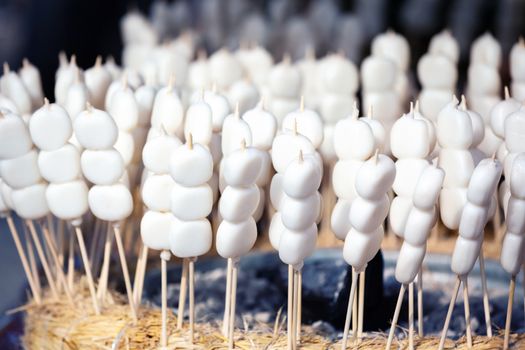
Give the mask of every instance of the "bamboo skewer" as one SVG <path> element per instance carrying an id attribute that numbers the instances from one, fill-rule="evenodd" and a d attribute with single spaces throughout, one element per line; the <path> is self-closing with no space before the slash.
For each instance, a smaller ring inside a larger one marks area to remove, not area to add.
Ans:
<path id="1" fill-rule="evenodd" d="M 406 288 L 406 287 L 403 283 L 400 288 L 400 289 L 394 313 L 391 323 L 391 325 L 387 342 L 385 349 L 390 350 L 391 346 L 394 336 L 396 327 L 400 312 L 402 304 L 403 298 Z"/>
<path id="2" fill-rule="evenodd" d="M 223 336 L 227 337 L 229 333 L 229 324 L 230 310 L 231 292 L 232 276 L 233 260 L 230 258 L 228 258 L 227 261 L 226 283 L 225 300 L 225 307 L 223 319 L 223 323 L 222 332 Z"/>
<path id="3" fill-rule="evenodd" d="M 143 290 L 144 282 L 146 271 L 147 266 L 149 249 L 147 246 L 143 245 L 141 254 L 140 259 L 140 264 L 137 268 L 139 271 L 138 281 L 134 281 L 134 296 L 137 308 L 141 305 L 142 299 Z"/>
<path id="4" fill-rule="evenodd" d="M 292 335 L 293 331 L 292 332 L 294 322 L 293 319 L 293 266 L 288 264 L 288 291 L 287 314 L 287 338 L 288 336 L 287 345 L 287 350 L 293 350 L 293 339 Z"/>
<path id="5" fill-rule="evenodd" d="M 76 236 L 79 246 L 87 279 L 88 285 L 92 300 L 94 309 L 96 314 L 100 314 L 100 309 L 97 298 L 95 286 L 92 274 L 91 266 L 86 248 L 84 241 L 82 232 L 79 221 L 71 223 L 73 224 Z"/>
<path id="6" fill-rule="evenodd" d="M 505 326 L 504 337 L 504 341 L 503 350 L 507 350 L 509 348 L 510 332 L 512 316 L 512 311 L 514 299 L 516 276 L 512 276 L 510 281 L 509 288 L 509 293 L 507 309 Z"/>
<path id="7" fill-rule="evenodd" d="M 408 316 L 409 322 L 409 332 L 408 336 L 409 342 L 409 350 L 413 350 L 414 348 L 414 284 L 413 282 L 409 284 L 409 312 Z"/>
<path id="8" fill-rule="evenodd" d="M 64 287 L 64 291 L 69 302 L 73 307 L 74 302 L 64 273 L 60 264 L 57 252 L 56 253 L 56 248 L 53 242 L 49 231 L 44 224 L 42 226 L 42 232 L 46 243 L 48 247 L 53 260 L 56 266 L 56 270 L 57 278 L 60 283 Z M 34 226 L 30 226 L 30 230 L 34 230 Z M 32 221 L 30 225 L 33 225 Z"/>
<path id="9" fill-rule="evenodd" d="M 352 308 L 352 337 L 354 342 L 358 341 L 357 340 L 358 320 L 358 298 L 354 298 Z"/>
<path id="10" fill-rule="evenodd" d="M 167 343 L 168 338 L 167 331 L 167 261 L 169 261 L 171 255 L 169 251 L 165 250 L 160 253 L 161 265 L 161 311 L 162 322 L 161 335 L 161 346 L 163 349 L 167 347 Z"/>
<path id="11" fill-rule="evenodd" d="M 25 240 L 26 244 L 27 254 L 29 258 L 29 263 L 32 275 L 34 279 L 35 287 L 36 287 L 39 300 L 40 300 L 41 290 L 41 286 L 38 267 L 34 253 L 33 247 L 31 241 L 28 231 L 27 227 L 24 225 L 23 227 Z M 41 303 L 39 301 L 37 304 Z"/>
<path id="12" fill-rule="evenodd" d="M 184 316 L 184 310 L 186 299 L 187 280 L 188 276 L 188 259 L 184 258 L 183 260 L 183 264 L 181 278 L 179 297 L 178 311 L 177 316 L 177 329 L 181 329 L 182 327 Z"/>
<path id="13" fill-rule="evenodd" d="M 237 263 L 233 262 L 232 270 L 231 293 L 230 312 L 229 321 L 228 346 L 229 350 L 234 349 L 234 333 L 235 323 L 236 301 L 237 284 L 238 268 Z"/>
<path id="14" fill-rule="evenodd" d="M 485 320 L 487 335 L 490 339 L 493 336 L 491 322 L 490 308 L 488 290 L 485 270 L 484 257 L 483 249 L 481 249 L 479 257 L 480 272 L 482 285 L 483 303 Z"/>
<path id="15" fill-rule="evenodd" d="M 365 287 L 365 271 L 364 271 L 359 274 L 359 281 L 358 304 L 358 321 L 357 338 L 359 344 L 362 340 L 363 334 L 364 309 Z"/>
<path id="16" fill-rule="evenodd" d="M 467 344 L 468 348 L 472 348 L 472 334 L 470 318 L 470 306 L 468 290 L 468 281 L 466 275 L 463 280 L 463 296 L 465 317 L 466 327 L 466 332 Z"/>
<path id="17" fill-rule="evenodd" d="M 194 318 L 195 314 L 194 305 L 194 263 L 195 259 L 190 257 L 188 265 L 189 285 L 189 312 L 190 334 L 190 344 L 194 344 Z"/>
<path id="18" fill-rule="evenodd" d="M 417 277 L 417 300 L 418 314 L 417 312 L 418 318 L 418 336 L 421 338 L 425 337 L 424 336 L 424 327 L 423 320 L 424 322 L 423 307 L 423 271 L 421 266 L 420 268 Z"/>
<path id="19" fill-rule="evenodd" d="M 135 321 L 137 320 L 137 315 L 135 303 L 134 303 L 130 279 L 123 243 L 120 231 L 120 228 L 118 224 L 113 224 L 113 229 L 116 242 L 122 270 L 124 278 L 128 300 L 129 305 L 132 316 Z"/>
<path id="20" fill-rule="evenodd" d="M 11 215 L 7 212 L 6 219 L 7 223 L 17 250 L 25 274 L 34 299 L 37 304 L 41 303 L 40 289 L 37 285 L 34 274 L 38 274 L 38 271 L 34 270 L 32 271 L 28 263 L 27 258 L 25 253 L 17 230 Z M 30 241 L 27 241 L 28 248 L 31 244 Z"/>
<path id="21" fill-rule="evenodd" d="M 349 300 L 347 310 L 344 329 L 341 349 L 345 350 L 346 349 L 348 334 L 350 326 L 350 318 L 352 314 L 352 306 L 354 302 L 355 295 L 357 284 L 357 279 L 358 275 L 354 268 L 353 270 L 352 268 L 352 280 L 350 292 L 349 296 Z"/>
<path id="22" fill-rule="evenodd" d="M 445 344 L 446 336 L 448 331 L 451 318 L 454 307 L 457 297 L 461 283 L 459 276 L 458 276 L 456 280 L 451 299 L 447 313 L 444 326 L 442 332 L 439 345 L 439 350 L 443 350 Z"/>
<path id="23" fill-rule="evenodd" d="M 30 220 L 26 220 L 26 224 L 27 224 L 31 235 L 40 260 L 53 297 L 56 298 L 58 297 L 58 294 L 56 285 L 48 263 L 46 258 L 41 244 L 35 229 L 33 222 Z"/>
<path id="24" fill-rule="evenodd" d="M 298 281 L 297 282 L 298 288 L 297 293 L 298 297 L 297 302 L 298 306 L 296 316 L 297 316 L 296 331 L 296 339 L 298 344 L 300 344 L 301 333 L 302 313 L 302 270 L 299 270 L 297 276 Z"/>
<path id="25" fill-rule="evenodd" d="M 69 242 L 68 263 L 68 273 L 67 271 L 68 279 L 68 285 L 69 287 L 73 292 L 74 288 L 74 274 L 75 270 L 74 263 L 74 235 L 70 234 Z"/>
<path id="26" fill-rule="evenodd" d="M 298 272 L 294 267 L 293 272 L 293 304 L 292 309 L 293 319 L 291 331 L 292 335 L 292 349 L 296 350 L 297 346 L 297 326 L 298 296 L 298 279 L 297 272 Z"/>
<path id="27" fill-rule="evenodd" d="M 107 289 L 111 254 L 113 239 L 113 234 L 111 230 L 109 224 L 106 231 L 104 247 L 104 251 L 103 260 L 102 266 L 99 278 L 99 283 L 97 292 L 97 296 L 103 305 L 105 302 L 105 297 Z"/>

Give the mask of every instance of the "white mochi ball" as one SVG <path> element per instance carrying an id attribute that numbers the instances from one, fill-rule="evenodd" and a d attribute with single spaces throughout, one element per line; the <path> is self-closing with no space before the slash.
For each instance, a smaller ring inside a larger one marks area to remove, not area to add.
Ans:
<path id="1" fill-rule="evenodd" d="M 196 220 L 207 217 L 211 212 L 213 204 L 213 193 L 210 187 L 207 183 L 201 185 L 190 187 L 185 187 L 175 182 L 171 191 L 171 211 L 178 219 L 187 221 Z"/>
<path id="2" fill-rule="evenodd" d="M 231 222 L 227 220 L 222 221 L 217 231 L 216 240 L 216 248 L 219 255 L 224 258 L 231 258 L 235 259 L 247 254 L 252 248 L 257 238 L 257 228 L 254 219 L 250 216 L 245 220 L 238 222 Z"/>
<path id="3" fill-rule="evenodd" d="M 396 169 L 393 161 L 387 156 L 380 154 L 375 157 L 365 162 L 359 170 L 356 178 L 355 185 L 356 192 L 362 197 L 372 200 L 377 199 L 381 199 L 385 193 L 389 191 L 394 181 L 396 174 Z"/>
<path id="4" fill-rule="evenodd" d="M 172 227 L 177 219 L 169 212 L 165 213 L 148 210 L 141 219 L 140 228 L 140 233 L 144 245 L 151 249 L 158 250 L 170 250 L 170 243 L 169 239 Z"/>
<path id="5" fill-rule="evenodd" d="M 171 211 L 171 193 L 174 186 L 174 182 L 170 175 L 166 174 L 160 175 L 155 174 L 148 177 L 145 181 L 142 187 L 142 198 L 144 203 L 149 209 L 157 211 L 166 212 Z"/>
<path id="6" fill-rule="evenodd" d="M 63 109 L 59 104 L 50 104 L 46 103 L 43 107 L 34 112 L 29 121 L 29 130 L 34 143 L 40 150 L 50 151 L 58 149 L 67 143 L 72 134 L 72 126 L 70 118 L 65 109 Z"/>
<path id="7" fill-rule="evenodd" d="M 451 268 L 454 273 L 459 276 L 463 276 L 468 275 L 471 271 L 478 258 L 480 250 L 482 244 L 482 240 L 472 240 L 464 238 L 461 236 L 459 236 L 456 242 L 453 253 L 452 258 L 451 264 Z"/>
<path id="8" fill-rule="evenodd" d="M 73 122 L 73 128 L 75 133 L 75 137 L 83 148 L 94 150 L 101 150 L 111 148 L 117 140 L 118 134 L 118 128 L 111 116 L 104 111 L 92 108 L 81 112 Z"/>
<path id="9" fill-rule="evenodd" d="M 38 166 L 38 155 L 36 150 L 32 149 L 27 153 L 18 157 L 0 161 L 0 174 L 2 178 L 8 185 L 14 189 L 18 189 L 36 184 L 41 180 L 40 172 Z"/>
<path id="10" fill-rule="evenodd" d="M 209 221 L 205 219 L 186 221 L 176 219 L 172 225 L 169 237 L 171 251 L 176 257 L 185 258 L 197 257 L 206 253 L 211 249 L 212 243 L 212 229 Z"/>
<path id="11" fill-rule="evenodd" d="M 213 160 L 210 152 L 203 146 L 199 144 L 193 144 L 191 148 L 188 144 L 184 144 L 175 149 L 172 154 L 170 161 L 170 173 L 176 183 L 186 187 L 198 186 L 208 182 L 212 176 L 213 172 Z"/>
<path id="12" fill-rule="evenodd" d="M 142 157 L 145 167 L 152 172 L 159 174 L 164 174 L 169 173 L 170 165 L 170 161 L 173 151 L 182 144 L 179 139 L 173 136 L 163 135 L 159 135 L 159 136 L 152 138 L 145 143 L 142 153 Z"/>
<path id="13" fill-rule="evenodd" d="M 76 179 L 81 175 L 80 156 L 78 149 L 70 143 L 68 143 L 57 149 L 50 151 L 46 151 L 42 150 L 38 155 L 38 167 L 43 178 L 47 181 L 53 183 L 62 183 L 72 181 Z"/>
<path id="14" fill-rule="evenodd" d="M 259 151 L 251 147 L 234 151 L 224 158 L 222 173 L 227 184 L 231 186 L 249 186 L 255 182 L 260 174 L 262 162 Z"/>
<path id="15" fill-rule="evenodd" d="M 22 118 L 4 109 L 0 110 L 0 159 L 6 159 L 19 157 L 30 151 L 32 147 L 32 141 L 27 127 Z"/>
<path id="16" fill-rule="evenodd" d="M 119 152 L 112 148 L 104 150 L 90 150 L 88 149 L 83 152 L 80 158 L 82 172 L 86 178 L 91 182 L 98 185 L 110 185 L 115 183 L 120 179 L 124 172 L 124 163 Z"/>
<path id="17" fill-rule="evenodd" d="M 288 196 L 296 198 L 304 198 L 316 192 L 321 183 L 321 172 L 317 163 L 307 158 L 308 159 L 298 159 L 290 164 L 285 171 L 283 181 L 283 190 Z"/>
<path id="18" fill-rule="evenodd" d="M 58 218 L 64 220 L 72 220 L 81 218 L 89 209 L 88 202 L 88 188 L 83 180 L 77 180 L 64 183 L 53 183 L 49 184 L 46 190 L 46 198 L 48 206 L 52 214 Z"/>
<path id="19" fill-rule="evenodd" d="M 313 222 L 314 224 L 320 209 L 320 201 L 317 192 L 305 198 L 297 199 L 284 195 L 281 201 L 280 206 L 281 218 L 284 225 L 287 229 L 292 230 L 299 231 L 307 229 Z"/>
<path id="20" fill-rule="evenodd" d="M 233 223 L 233 222 L 237 223 L 245 220 L 253 215 L 259 203 L 260 195 L 257 186 L 252 185 L 249 187 L 239 187 L 227 186 L 220 197 L 219 204 L 219 213 L 223 219 Z"/>
<path id="21" fill-rule="evenodd" d="M 49 213 L 49 209 L 45 194 L 47 185 L 43 183 L 39 183 L 20 189 L 13 189 L 11 196 L 13 207 L 17 214 L 22 218 L 32 220 L 39 219 L 45 216 Z"/>
<path id="22" fill-rule="evenodd" d="M 401 248 L 398 259 L 396 265 L 395 273 L 395 277 L 398 282 L 406 285 L 413 282 L 415 278 L 418 273 L 426 253 L 426 244 L 422 246 L 414 246 L 408 243 L 404 243 Z"/>
<path id="23" fill-rule="evenodd" d="M 102 220 L 113 222 L 122 220 L 128 217 L 133 212 L 133 199 L 129 190 L 124 184 L 119 183 L 111 185 L 95 185 L 89 190 L 88 197 L 89 206 L 93 215 Z"/>
<path id="24" fill-rule="evenodd" d="M 422 210 L 414 206 L 410 211 L 410 212 L 406 221 L 404 238 L 406 243 L 416 246 L 420 246 L 425 244 L 432 228 L 437 220 L 436 209 L 432 208 L 431 210 Z"/>

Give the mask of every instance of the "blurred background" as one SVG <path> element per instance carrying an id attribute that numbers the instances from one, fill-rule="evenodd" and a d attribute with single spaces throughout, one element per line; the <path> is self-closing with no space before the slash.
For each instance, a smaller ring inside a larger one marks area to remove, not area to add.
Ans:
<path id="1" fill-rule="evenodd" d="M 54 74 L 58 65 L 57 54 L 62 50 L 69 55 L 76 54 L 79 65 L 85 68 L 93 65 L 97 55 L 112 56 L 119 62 L 122 48 L 119 19 L 128 11 L 140 11 L 152 20 L 162 39 L 172 38 L 189 28 L 195 32 L 198 47 L 211 52 L 223 46 L 234 49 L 242 42 L 257 42 L 264 45 L 279 59 L 286 51 L 295 59 L 300 58 L 308 47 L 314 47 L 318 57 L 328 52 L 343 51 L 357 64 L 368 54 L 370 41 L 377 34 L 392 29 L 407 37 L 412 49 L 412 69 L 416 64 L 418 59 L 426 50 L 430 37 L 445 28 L 449 28 L 461 46 L 460 81 L 464 80 L 471 41 L 488 30 L 501 42 L 505 58 L 519 36 L 525 34 L 525 0 L 272 0 L 189 0 L 167 1 L 136 0 L 88 1 L 52 0 L 5 0 L 0 2 L 0 61 L 6 61 L 15 68 L 19 67 L 23 58 L 27 56 L 41 71 L 46 95 L 52 97 Z M 508 78 L 508 68 L 504 62 L 502 74 L 504 84 Z"/>

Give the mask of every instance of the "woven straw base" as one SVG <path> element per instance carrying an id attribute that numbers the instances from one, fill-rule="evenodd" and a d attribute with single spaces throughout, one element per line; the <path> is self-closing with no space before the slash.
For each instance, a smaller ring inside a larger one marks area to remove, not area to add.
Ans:
<path id="1" fill-rule="evenodd" d="M 31 303 L 19 309 L 27 312 L 23 343 L 27 349 L 51 350 L 66 349 L 158 349 L 161 329 L 160 318 L 160 309 L 145 304 L 140 308 L 138 322 L 134 323 L 130 315 L 127 299 L 115 292 L 108 293 L 102 314 L 98 316 L 94 314 L 86 283 L 82 281 L 75 288 L 75 307 L 71 307 L 65 298 L 54 300 L 47 294 L 41 306 Z M 176 330 L 176 316 L 170 311 L 168 315 L 168 328 L 169 340 L 167 349 L 227 349 L 227 339 L 220 333 L 220 325 L 216 323 L 196 323 L 195 328 L 195 340 L 193 345 L 189 343 L 189 332 L 187 322 L 182 330 Z M 286 349 L 287 341 L 285 326 L 285 318 L 278 315 L 275 325 L 258 324 L 250 328 L 246 325 L 235 332 L 235 344 L 237 349 Z M 340 341 L 335 342 L 320 335 L 316 335 L 311 327 L 303 326 L 300 349 L 341 349 Z M 350 336 L 347 349 L 384 349 L 386 341 L 386 334 L 369 334 L 357 345 Z M 503 341 L 501 335 L 490 339 L 483 337 L 474 337 L 474 349 L 485 350 L 502 349 Z M 437 348 L 440 339 L 433 337 L 415 338 L 416 349 L 428 350 Z M 511 335 L 511 349 L 525 349 L 525 335 Z M 456 342 L 447 339 L 446 349 L 468 349 L 463 337 Z M 407 340 L 394 340 L 393 349 L 407 349 Z"/>

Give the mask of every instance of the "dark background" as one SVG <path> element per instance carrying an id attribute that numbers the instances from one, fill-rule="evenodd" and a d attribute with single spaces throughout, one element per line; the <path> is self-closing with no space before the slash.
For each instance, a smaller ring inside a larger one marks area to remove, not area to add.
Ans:
<path id="1" fill-rule="evenodd" d="M 242 21 L 254 13 L 266 19 L 267 26 L 272 28 L 274 34 L 266 43 L 278 59 L 290 44 L 283 33 L 291 27 L 300 27 L 304 19 L 317 18 L 317 25 L 331 26 L 331 35 L 338 36 L 339 23 L 322 23 L 323 14 L 337 11 L 340 15 L 359 20 L 360 42 L 344 48 L 350 58 L 358 63 L 368 53 L 370 38 L 390 28 L 406 36 L 410 43 L 413 57 L 412 67 L 426 50 L 429 38 L 444 28 L 449 28 L 457 38 L 461 47 L 460 74 L 463 78 L 468 62 L 468 53 L 472 40 L 486 31 L 492 32 L 501 43 L 505 54 L 509 51 L 512 45 L 525 31 L 525 0 L 346 0 L 322 1 L 276 0 L 271 1 L 223 0 L 194 0 L 164 1 L 168 6 L 152 8 L 152 0 L 90 0 L 5 0 L 0 2 L 0 61 L 6 61 L 15 68 L 20 66 L 22 58 L 26 57 L 41 70 L 46 96 L 52 95 L 54 73 L 58 65 L 57 54 L 62 49 L 69 55 L 75 53 L 80 66 L 86 68 L 92 65 L 97 55 L 112 55 L 119 63 L 121 54 L 122 42 L 120 38 L 119 19 L 129 10 L 138 10 L 150 17 L 161 18 L 169 7 L 178 9 L 180 19 L 161 35 L 165 38 L 179 33 L 182 27 L 191 26 L 201 35 L 198 45 L 211 51 L 225 44 L 233 48 L 238 45 L 238 38 Z M 340 49 L 324 37 L 318 35 L 321 30 L 310 25 L 311 34 L 316 37 L 315 46 L 319 55 Z M 505 83 L 508 78 L 507 69 L 505 63 L 501 71 Z M 214 40 L 208 39 L 210 25 L 214 34 Z M 332 19 L 328 15 L 327 22 Z"/>

